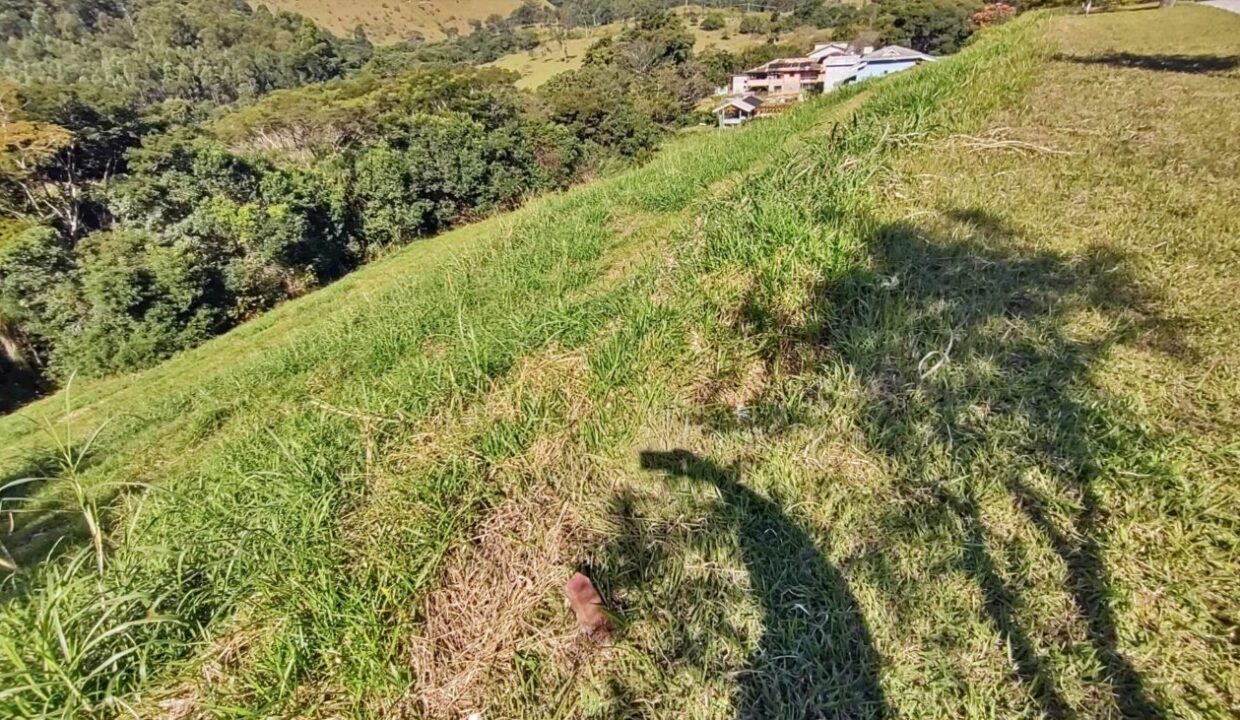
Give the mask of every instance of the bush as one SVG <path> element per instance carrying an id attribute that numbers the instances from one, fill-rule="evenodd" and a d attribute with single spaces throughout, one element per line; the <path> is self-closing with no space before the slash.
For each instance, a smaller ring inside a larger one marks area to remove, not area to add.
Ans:
<path id="1" fill-rule="evenodd" d="M 1016 14 L 1015 8 L 1005 2 L 986 4 L 981 10 L 973 14 L 970 21 L 977 27 L 984 27 L 1002 24 L 1013 19 Z"/>
<path id="2" fill-rule="evenodd" d="M 742 18 L 738 29 L 741 34 L 761 34 L 767 32 L 768 24 L 764 17 L 759 15 L 749 14 Z"/>
<path id="3" fill-rule="evenodd" d="M 708 12 L 702 20 L 699 26 L 702 30 L 711 31 L 719 30 L 725 28 L 725 19 L 721 12 Z"/>
<path id="4" fill-rule="evenodd" d="M 587 66 L 577 71 L 557 75 L 540 90 L 540 95 L 546 103 L 552 121 L 564 127 L 589 146 L 586 150 L 593 154 L 605 153 L 609 150 L 622 156 L 633 157 L 643 155 L 653 148 L 659 135 L 659 130 L 648 116 L 639 111 L 629 85 L 632 76 L 614 65 L 602 66 Z"/>
<path id="5" fill-rule="evenodd" d="M 74 298 L 80 305 L 80 322 L 60 328 L 52 363 L 62 376 L 75 371 L 92 374 L 146 367 L 208 337 L 220 319 L 218 311 L 208 301 L 212 283 L 210 267 L 193 247 L 141 231 L 117 231 L 93 234 L 83 241 L 79 254 L 79 281 Z"/>
<path id="6" fill-rule="evenodd" d="M 52 345 L 44 339 L 57 333 L 71 320 L 72 294 L 69 279 L 75 267 L 69 245 L 57 231 L 48 227 L 33 227 L 20 231 L 5 239 L 0 249 L 0 314 L 7 329 L 5 335 L 13 339 L 24 358 L 46 354 Z"/>

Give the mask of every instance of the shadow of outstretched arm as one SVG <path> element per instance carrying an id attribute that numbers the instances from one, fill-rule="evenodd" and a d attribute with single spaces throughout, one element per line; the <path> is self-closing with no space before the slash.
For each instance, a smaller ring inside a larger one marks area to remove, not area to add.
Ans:
<path id="1" fill-rule="evenodd" d="M 880 662 L 868 628 L 843 575 L 819 551 L 812 538 L 775 503 L 741 484 L 738 471 L 726 468 L 686 450 L 641 452 L 641 468 L 712 485 L 719 490 L 721 502 L 717 519 L 722 528 L 734 532 L 754 595 L 762 606 L 763 636 L 740 678 L 738 718 L 818 718 L 822 717 L 877 718 L 887 714 L 878 674 Z"/>

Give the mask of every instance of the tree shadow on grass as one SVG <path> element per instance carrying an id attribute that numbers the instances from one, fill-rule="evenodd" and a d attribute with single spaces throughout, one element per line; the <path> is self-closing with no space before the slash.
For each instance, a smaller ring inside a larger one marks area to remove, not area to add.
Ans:
<path id="1" fill-rule="evenodd" d="M 717 511 L 697 538 L 700 543 L 703 535 L 736 542 L 762 613 L 761 643 L 748 659 L 748 667 L 740 673 L 737 717 L 755 720 L 773 718 L 871 718 L 885 715 L 883 694 L 878 679 L 879 661 L 866 624 L 842 574 L 821 553 L 809 535 L 778 504 L 746 487 L 738 469 L 726 468 L 686 450 L 641 452 L 640 461 L 642 469 L 713 486 L 720 493 Z M 674 653 L 694 663 L 694 647 L 700 650 L 702 643 L 687 642 Z M 703 597 L 712 597 L 713 589 L 703 588 Z"/>
<path id="2" fill-rule="evenodd" d="M 900 222 L 883 227 L 872 242 L 873 270 L 824 286 L 819 296 L 826 329 L 804 330 L 800 335 L 853 368 L 865 386 L 868 410 L 863 425 L 872 447 L 899 468 L 898 493 L 907 498 L 931 498 L 931 502 L 903 504 L 883 518 L 887 533 L 914 541 L 929 528 L 951 532 L 960 542 L 962 567 L 982 592 L 984 612 L 1011 653 L 1015 673 L 1048 718 L 1073 717 L 1035 637 L 1046 635 L 1019 623 L 1020 589 L 999 571 L 1006 564 L 992 555 L 997 540 L 988 532 L 981 499 L 1006 496 L 1060 558 L 1067 575 L 1067 589 L 1117 710 L 1124 717 L 1161 718 L 1164 712 L 1146 691 L 1141 676 L 1120 650 L 1109 574 L 1103 558 L 1105 526 L 1096 485 L 1104 475 L 1104 460 L 1126 446 L 1114 437 L 1123 431 L 1100 407 L 1090 379 L 1091 365 L 1113 345 L 1136 337 L 1169 338 L 1175 330 L 1149 310 L 1152 304 L 1125 270 L 1124 258 L 1101 249 L 1070 257 L 1028 247 L 1018 231 L 984 209 L 956 208 L 941 212 L 942 224 L 929 227 Z M 1159 344 L 1172 352 L 1183 346 L 1167 340 Z"/>
<path id="3" fill-rule="evenodd" d="M 1240 55 L 1191 55 L 1179 54 L 1157 55 L 1117 52 L 1092 55 L 1056 55 L 1054 60 L 1086 65 L 1105 65 L 1118 68 L 1130 68 L 1164 72 L 1192 74 L 1204 74 L 1223 73 L 1240 67 Z"/>

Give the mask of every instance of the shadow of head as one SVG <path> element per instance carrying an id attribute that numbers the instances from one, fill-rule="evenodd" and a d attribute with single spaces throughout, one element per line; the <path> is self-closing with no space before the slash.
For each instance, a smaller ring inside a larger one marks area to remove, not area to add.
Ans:
<path id="1" fill-rule="evenodd" d="M 1240 67 L 1240 55 L 1191 55 L 1179 54 L 1159 55 L 1119 52 L 1084 56 L 1060 54 L 1055 57 L 1055 60 L 1085 65 L 1103 65 L 1119 68 L 1140 69 L 1161 72 L 1196 74 L 1222 73 Z"/>

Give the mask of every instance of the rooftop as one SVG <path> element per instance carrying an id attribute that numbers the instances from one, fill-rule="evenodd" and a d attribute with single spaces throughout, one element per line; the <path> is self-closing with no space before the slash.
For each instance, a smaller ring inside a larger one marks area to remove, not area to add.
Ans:
<path id="1" fill-rule="evenodd" d="M 763 104 L 763 99 L 754 95 L 748 95 L 746 96 L 733 98 L 715 108 L 712 112 L 719 112 L 729 106 L 735 106 L 747 112 L 752 112 Z"/>
<path id="2" fill-rule="evenodd" d="M 779 58 L 746 71 L 746 74 L 755 74 L 777 72 L 817 72 L 820 68 L 820 64 L 809 58 Z"/>
<path id="3" fill-rule="evenodd" d="M 937 59 L 934 56 L 905 47 L 896 45 L 890 45 L 878 49 L 863 56 L 863 59 L 867 61 L 880 60 L 925 60 L 932 61 Z"/>

